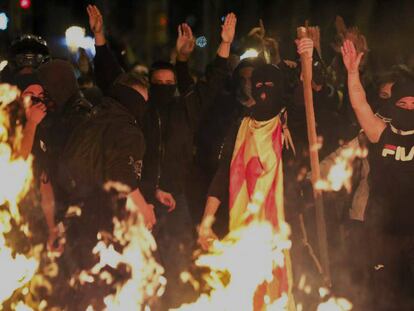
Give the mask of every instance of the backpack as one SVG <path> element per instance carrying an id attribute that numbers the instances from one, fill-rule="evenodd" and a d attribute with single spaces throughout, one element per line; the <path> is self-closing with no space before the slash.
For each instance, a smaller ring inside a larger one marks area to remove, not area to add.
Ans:
<path id="1" fill-rule="evenodd" d="M 96 194 L 96 191 L 102 191 L 103 184 L 105 180 L 104 172 L 105 158 L 105 147 L 107 139 L 112 131 L 123 126 L 127 123 L 135 122 L 135 119 L 117 102 L 111 98 L 105 97 L 101 105 L 92 108 L 87 118 L 76 125 L 65 145 L 61 153 L 58 166 L 58 184 L 67 206 L 76 204 L 86 198 Z"/>

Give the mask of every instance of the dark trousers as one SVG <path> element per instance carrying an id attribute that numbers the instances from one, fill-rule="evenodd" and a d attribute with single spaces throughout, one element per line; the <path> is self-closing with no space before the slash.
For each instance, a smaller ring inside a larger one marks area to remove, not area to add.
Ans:
<path id="1" fill-rule="evenodd" d="M 371 285 L 373 310 L 399 311 L 414 310 L 414 235 L 396 235 L 370 230 L 370 257 Z"/>
<path id="2" fill-rule="evenodd" d="M 157 243 L 159 259 L 165 270 L 165 276 L 167 280 L 167 284 L 166 291 L 162 298 L 163 302 L 163 310 L 174 307 L 180 306 L 182 302 L 187 302 L 192 299 L 193 293 L 190 284 L 184 284 L 179 277 L 182 272 L 189 271 L 192 265 L 192 254 L 195 244 L 195 232 L 193 223 L 186 197 L 184 194 L 174 195 L 176 202 L 176 206 L 175 210 L 169 213 L 167 212 L 168 208 L 161 205 L 156 205 L 157 223 L 153 233 Z"/>

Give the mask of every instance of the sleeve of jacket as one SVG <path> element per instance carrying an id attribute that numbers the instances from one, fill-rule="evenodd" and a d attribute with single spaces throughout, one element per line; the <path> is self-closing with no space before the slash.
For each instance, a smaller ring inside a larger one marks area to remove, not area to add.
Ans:
<path id="1" fill-rule="evenodd" d="M 217 171 L 210 184 L 208 191 L 208 196 L 216 197 L 221 201 L 219 202 L 224 202 L 228 197 L 229 188 L 230 180 L 230 169 L 233 152 L 234 149 L 238 131 L 240 124 L 240 120 L 238 120 L 231 128 L 223 143 L 221 150 L 220 157 L 220 162 Z"/>
<path id="2" fill-rule="evenodd" d="M 111 130 L 112 133 L 108 133 L 105 144 L 105 151 L 104 174 L 106 181 L 111 181 L 118 182 L 129 187 L 132 192 L 139 187 L 139 182 L 141 178 L 142 162 L 145 149 L 144 137 L 139 129 L 132 125 L 127 124 L 121 128 L 117 127 L 115 130 Z"/>
<path id="3" fill-rule="evenodd" d="M 187 91 L 181 94 L 184 101 L 190 122 L 193 129 L 196 130 L 200 122 L 201 118 L 206 112 L 209 107 L 214 103 L 214 100 L 218 94 L 224 87 L 228 78 L 230 73 L 228 63 L 228 59 L 217 56 L 210 70 L 206 81 L 199 81 L 191 87 L 189 87 Z"/>
<path id="4" fill-rule="evenodd" d="M 101 46 L 95 46 L 96 52 L 94 59 L 95 75 L 97 84 L 104 94 L 108 91 L 110 87 L 115 81 L 124 71 L 113 53 L 107 44 Z"/>
<path id="5" fill-rule="evenodd" d="M 188 62 L 179 61 L 177 60 L 175 65 L 177 81 L 177 86 L 180 93 L 181 94 L 186 94 L 195 83 L 192 77 L 191 76 L 188 66 Z"/>

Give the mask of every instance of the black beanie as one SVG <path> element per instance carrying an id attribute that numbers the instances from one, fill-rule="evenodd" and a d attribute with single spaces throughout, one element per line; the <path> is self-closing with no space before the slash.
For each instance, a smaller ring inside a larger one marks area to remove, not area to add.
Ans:
<path id="1" fill-rule="evenodd" d="M 80 96 L 80 92 L 76 77 L 72 65 L 67 61 L 57 59 L 41 65 L 37 70 L 38 76 L 42 84 L 50 99 L 57 105 L 59 110 L 63 109 L 69 100 Z"/>

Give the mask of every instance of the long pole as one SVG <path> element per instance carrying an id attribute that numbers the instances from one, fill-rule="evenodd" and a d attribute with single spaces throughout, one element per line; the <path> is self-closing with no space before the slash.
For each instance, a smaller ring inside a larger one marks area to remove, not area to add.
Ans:
<path id="1" fill-rule="evenodd" d="M 313 190 L 315 204 L 316 222 L 318 241 L 319 250 L 323 271 L 323 275 L 325 283 L 330 286 L 331 282 L 329 263 L 328 246 L 327 239 L 326 226 L 324 214 L 324 208 L 322 194 L 321 192 L 315 189 L 315 184 L 320 178 L 320 172 L 317 137 L 313 102 L 312 85 L 312 59 L 301 53 L 301 62 L 303 86 L 306 112 L 307 129 L 309 146 L 311 170 L 312 181 L 314 192 Z M 298 39 L 307 37 L 307 32 L 305 27 L 297 28 Z"/>

